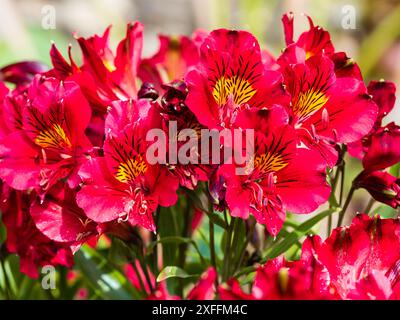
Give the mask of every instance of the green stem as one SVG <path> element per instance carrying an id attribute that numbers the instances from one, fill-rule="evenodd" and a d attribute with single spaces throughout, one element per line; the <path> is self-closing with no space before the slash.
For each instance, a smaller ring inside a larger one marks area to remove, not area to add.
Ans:
<path id="1" fill-rule="evenodd" d="M 159 273 L 158 264 L 158 233 L 153 233 L 152 236 L 153 240 L 156 243 L 153 252 L 153 274 L 157 274 Z M 156 216 L 154 218 L 156 229 L 157 231 L 158 229 L 159 220 L 160 212 L 160 207 L 158 207 L 156 212 Z"/>
<path id="2" fill-rule="evenodd" d="M 153 285 L 150 278 L 148 271 L 147 266 L 145 262 L 144 255 L 140 249 L 141 252 L 138 255 L 138 259 L 141 267 L 145 276 L 147 282 L 149 286 L 151 292 L 153 292 Z"/>
<path id="3" fill-rule="evenodd" d="M 354 191 L 357 189 L 353 186 L 352 186 L 347 197 L 343 207 L 339 214 L 338 223 L 337 222 L 337 227 L 340 227 L 342 224 L 348 207 L 351 201 L 354 194 Z"/>
<path id="4" fill-rule="evenodd" d="M 370 214 L 370 212 L 375 202 L 375 199 L 371 197 L 371 198 L 368 203 L 365 209 L 364 208 L 364 213 L 369 214 Z"/>
<path id="5" fill-rule="evenodd" d="M 336 194 L 336 190 L 339 179 L 339 178 L 341 171 L 341 165 L 339 165 L 337 169 L 334 177 L 332 183 L 331 191 L 331 195 L 329 203 L 329 207 L 332 208 L 332 207 L 337 205 Z M 331 234 L 332 226 L 332 215 L 329 215 L 328 217 L 327 230 L 327 235 L 329 235 Z"/>
<path id="6" fill-rule="evenodd" d="M 340 207 L 342 205 L 344 189 L 345 177 L 345 167 L 343 162 L 343 165 L 341 167 L 341 177 L 340 190 L 339 199 L 339 203 Z"/>
<path id="7" fill-rule="evenodd" d="M 246 249 L 253 235 L 255 228 L 256 222 L 255 222 L 251 224 L 249 231 L 246 237 L 246 239 L 241 248 L 240 255 L 237 263 L 233 271 L 233 274 L 237 273 L 236 272 L 240 267 L 243 262 L 244 257 L 246 252 Z"/>
<path id="8" fill-rule="evenodd" d="M 5 281 L 5 296 L 7 300 L 11 300 L 12 299 L 12 295 L 10 289 L 10 282 L 8 278 L 7 272 L 5 266 L 3 258 L 1 256 L 0 263 L 0 264 Z"/>
<path id="9" fill-rule="evenodd" d="M 228 273 L 227 278 L 228 278 L 233 274 L 235 267 L 236 262 L 234 258 L 236 253 L 237 253 L 236 248 L 238 248 L 238 244 L 240 232 L 241 225 L 243 222 L 243 220 L 239 218 L 236 218 L 234 223 L 233 234 L 233 238 L 232 242 L 231 247 L 233 250 L 231 250 L 232 260 L 229 261 L 232 261 L 231 265 L 228 265 Z"/>
<path id="10" fill-rule="evenodd" d="M 224 260 L 222 272 L 222 279 L 224 283 L 226 281 L 228 277 L 230 258 L 231 245 L 233 228 L 237 218 L 232 217 L 229 226 L 228 226 L 226 243 L 224 252 L 224 256 L 223 258 Z"/>
<path id="11" fill-rule="evenodd" d="M 211 263 L 215 270 L 217 270 L 216 257 L 215 249 L 214 230 L 214 225 L 210 218 L 209 220 L 209 225 L 210 243 L 209 241 L 210 249 L 210 253 Z M 216 288 L 218 288 L 218 277 L 216 277 L 215 282 Z"/>
<path id="12" fill-rule="evenodd" d="M 140 273 L 137 268 L 135 261 L 131 263 L 131 265 L 133 268 L 136 275 L 138 279 L 143 292 L 144 293 L 146 294 L 147 293 L 146 288 L 144 284 L 143 280 Z"/>

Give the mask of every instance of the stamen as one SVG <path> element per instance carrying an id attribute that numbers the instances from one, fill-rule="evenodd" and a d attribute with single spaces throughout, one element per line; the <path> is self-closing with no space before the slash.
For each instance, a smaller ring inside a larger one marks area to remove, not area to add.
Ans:
<path id="1" fill-rule="evenodd" d="M 241 78 L 235 75 L 229 78 L 222 77 L 215 82 L 213 90 L 213 94 L 214 98 L 218 105 L 222 106 L 228 102 L 228 98 L 232 95 L 233 101 L 236 105 L 246 104 L 253 96 L 257 91 L 252 87 L 250 82 L 243 78 Z"/>
<path id="2" fill-rule="evenodd" d="M 133 181 L 140 175 L 146 172 L 147 168 L 147 164 L 143 160 L 142 156 L 138 155 L 134 157 L 119 165 L 116 176 L 116 179 L 123 183 L 127 183 Z"/>

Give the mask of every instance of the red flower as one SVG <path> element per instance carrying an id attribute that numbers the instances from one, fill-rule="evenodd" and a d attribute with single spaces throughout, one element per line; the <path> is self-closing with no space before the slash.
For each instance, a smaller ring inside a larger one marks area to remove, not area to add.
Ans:
<path id="1" fill-rule="evenodd" d="M 185 76 L 189 91 L 186 103 L 198 119 L 200 123 L 210 128 L 230 127 L 239 111 L 246 107 L 261 109 L 288 102 L 288 98 L 282 86 L 282 77 L 279 72 L 266 70 L 262 63 L 262 58 L 258 42 L 250 33 L 243 31 L 234 31 L 223 29 L 212 31 L 204 41 L 201 47 L 200 63 Z"/>
<path id="2" fill-rule="evenodd" d="M 236 165 L 223 164 L 219 171 L 225 178 L 226 191 L 225 199 L 232 215 L 247 219 L 250 213 L 254 215 L 258 222 L 265 225 L 270 234 L 277 235 L 285 219 L 285 210 L 295 213 L 308 213 L 313 211 L 328 198 L 330 191 L 326 178 L 324 161 L 317 152 L 303 148 L 297 148 L 295 131 L 288 123 L 287 115 L 281 107 L 276 107 L 270 110 L 263 110 L 257 111 L 245 110 L 238 117 L 236 124 L 242 128 L 254 127 L 255 131 L 254 160 L 254 169 L 248 168 L 245 175 L 236 175 Z"/>
<path id="3" fill-rule="evenodd" d="M 334 56 L 334 49 L 330 41 L 329 34 L 320 27 L 315 27 L 309 17 L 310 30 L 302 34 L 297 42 L 291 43 L 278 60 L 283 74 L 286 87 L 292 98 L 289 109 L 292 123 L 299 131 L 299 135 L 303 143 L 310 147 L 318 148 L 330 167 L 336 164 L 337 156 L 333 149 L 336 143 L 349 143 L 360 139 L 370 131 L 377 119 L 377 107 L 367 93 L 366 87 L 356 72 L 345 70 L 346 56 Z M 290 17 L 286 17 L 284 21 L 286 33 L 292 27 Z"/>
<path id="4" fill-rule="evenodd" d="M 376 103 L 379 108 L 379 113 L 376 125 L 380 125 L 382 120 L 385 116 L 391 112 L 394 106 L 396 97 L 395 95 L 396 91 L 396 85 L 392 82 L 380 80 L 381 81 L 371 81 L 368 86 L 368 92 L 372 97 L 373 101 Z"/>
<path id="5" fill-rule="evenodd" d="M 37 199 L 31 204 L 30 213 L 37 228 L 46 236 L 50 239 L 58 242 L 68 244 L 74 252 L 79 249 L 80 245 L 92 238 L 96 240 L 99 235 L 100 227 L 98 231 L 97 224 L 87 218 L 82 209 L 77 206 L 75 198 L 77 193 L 60 183 L 47 194 L 44 202 Z"/>
<path id="6" fill-rule="evenodd" d="M 0 69 L 0 77 L 3 81 L 13 83 L 19 87 L 27 85 L 31 82 L 36 74 L 42 73 L 48 70 L 47 66 L 39 62 L 35 61 L 24 61 L 8 65 Z"/>
<path id="7" fill-rule="evenodd" d="M 335 299 L 335 290 L 331 287 L 330 282 L 329 274 L 326 268 L 319 262 L 317 254 L 314 247 L 318 247 L 322 244 L 320 238 L 316 237 L 306 239 L 303 245 L 302 255 L 300 261 L 290 262 L 286 261 L 282 256 L 269 261 L 264 265 L 257 268 L 256 273 L 250 296 L 242 291 L 235 280 L 230 280 L 231 289 L 224 288 L 224 286 L 220 286 L 219 291 L 221 299 L 234 299 L 239 298 L 263 300 L 292 299 Z"/>
<path id="8" fill-rule="evenodd" d="M 97 111 L 104 114 L 107 108 L 112 101 L 119 99 L 126 100 L 130 98 L 137 99 L 137 74 L 141 57 L 143 38 L 143 25 L 137 22 L 136 23 L 128 24 L 126 36 L 119 44 L 115 56 L 109 47 L 109 29 L 108 27 L 102 36 L 95 36 L 85 39 L 81 37 L 77 39 L 82 51 L 83 57 L 83 65 L 79 68 L 72 59 L 70 53 L 70 64 L 65 60 L 53 44 L 50 54 L 54 68 L 48 73 L 51 75 L 61 79 L 69 79 L 74 81 L 79 84 L 85 96 Z"/>
<path id="9" fill-rule="evenodd" d="M 369 137 L 368 147 L 362 160 L 364 169 L 368 171 L 385 169 L 400 162 L 400 150 L 399 146 L 400 142 L 400 127 L 393 123 L 391 123 L 386 126 L 379 129 Z"/>
<path id="10" fill-rule="evenodd" d="M 194 41 L 190 38 L 186 36 L 172 37 L 161 35 L 159 37 L 160 46 L 158 52 L 151 57 L 146 59 L 142 59 L 141 63 L 140 63 L 139 76 L 142 81 L 152 83 L 158 91 L 160 90 L 162 85 L 176 80 L 182 80 L 188 69 L 196 64 L 199 60 L 199 50 Z"/>
<path id="11" fill-rule="evenodd" d="M 170 142 L 174 142 L 178 151 L 186 143 L 189 138 L 197 139 L 197 142 L 201 141 L 203 125 L 200 124 L 195 116 L 185 104 L 187 89 L 184 82 L 176 81 L 162 87 L 167 90 L 161 100 L 162 112 L 164 121 L 165 131 L 169 131 L 169 125 L 172 121 L 176 123 L 176 139 L 171 137 Z M 179 180 L 180 185 L 184 187 L 192 190 L 196 188 L 199 181 L 207 181 L 212 166 L 208 163 L 202 165 L 199 154 L 197 159 L 193 159 L 196 163 L 190 163 L 184 164 L 177 161 L 171 161 L 172 155 L 168 153 L 168 161 L 170 170 Z M 188 129 L 193 130 L 189 137 L 184 132 Z M 199 149 L 197 154 L 201 153 Z"/>
<path id="12" fill-rule="evenodd" d="M 388 125 L 385 129 L 381 128 L 382 120 L 393 108 L 395 103 L 395 96 L 396 88 L 394 83 L 386 81 L 371 81 L 368 87 L 368 92 L 378 107 L 378 117 L 371 131 L 361 139 L 348 145 L 348 150 L 351 156 L 362 159 L 368 151 L 373 141 L 374 143 L 372 153 L 380 152 L 383 148 L 386 149 L 384 153 L 388 152 L 393 153 L 397 152 L 393 147 L 397 142 L 394 138 L 397 136 L 390 131 L 398 131 L 398 127 L 393 124 Z M 384 163 L 387 161 L 386 156 L 382 154 Z M 379 139 L 383 139 L 381 143 Z M 382 143 L 382 147 L 378 145 Z M 371 153 L 370 155 L 367 157 L 371 157 Z"/>
<path id="13" fill-rule="evenodd" d="M 0 177 L 8 184 L 18 190 L 26 190 L 30 188 L 35 188 L 42 195 L 60 179 L 67 179 L 69 186 L 73 188 L 80 182 L 77 171 L 87 152 L 90 150 L 91 146 L 85 134 L 85 130 L 89 122 L 90 116 L 90 108 L 76 84 L 68 81 L 61 82 L 53 78 L 44 78 L 37 76 L 27 92 L 27 99 L 22 98 L 24 104 L 18 108 L 4 108 L 5 117 L 15 116 L 14 120 L 17 125 L 1 142 L 0 155 Z"/>
<path id="14" fill-rule="evenodd" d="M 250 294 L 248 294 L 244 292 L 240 286 L 240 284 L 237 279 L 231 278 L 233 279 L 228 280 L 227 283 L 222 284 L 218 287 L 218 291 L 219 297 L 222 300 L 251 300 L 256 299 Z"/>
<path id="15" fill-rule="evenodd" d="M 328 269 L 332 282 L 342 299 L 350 298 L 356 294 L 358 297 L 381 298 L 388 298 L 388 292 L 387 284 L 381 279 L 384 274 L 389 281 L 392 288 L 398 287 L 397 283 L 398 277 L 398 269 L 397 265 L 400 258 L 400 221 L 397 219 L 381 219 L 378 217 L 370 218 L 366 215 L 359 215 L 356 216 L 350 226 L 335 229 L 317 252 L 320 260 Z M 377 287 L 381 287 L 380 293 L 377 295 Z M 367 296 L 365 292 L 372 290 Z"/>
<path id="16" fill-rule="evenodd" d="M 367 190 L 375 200 L 386 204 L 394 208 L 400 207 L 400 178 L 395 177 L 388 173 L 382 171 L 378 171 L 368 172 L 364 171 L 354 182 L 354 185 L 359 188 L 363 188 Z"/>
<path id="17" fill-rule="evenodd" d="M 104 145 L 104 157 L 93 158 L 83 165 L 79 173 L 85 182 L 77 196 L 77 203 L 85 212 L 88 217 L 99 223 L 116 220 L 120 221 L 127 220 L 133 225 L 138 225 L 155 232 L 155 226 L 153 220 L 153 214 L 158 206 L 172 206 L 177 200 L 176 191 L 178 187 L 178 181 L 168 170 L 165 166 L 158 164 L 150 165 L 146 158 L 146 153 L 149 143 L 145 140 L 149 128 L 161 128 L 161 117 L 157 110 L 146 101 L 140 103 L 130 102 L 125 103 L 124 107 L 129 106 L 133 108 L 117 108 L 117 103 L 106 120 L 106 128 L 107 136 Z"/>
<path id="18" fill-rule="evenodd" d="M 34 194 L 27 194 L 23 192 L 10 189 L 3 186 L 6 190 L 2 190 L 1 206 L 0 208 L 3 214 L 2 218 L 7 230 L 7 234 L 6 247 L 9 252 L 18 254 L 20 258 L 20 271 L 33 278 L 37 278 L 39 274 L 38 267 L 49 265 L 62 265 L 71 268 L 73 264 L 73 258 L 71 248 L 66 244 L 53 241 L 41 233 L 36 227 L 29 213 L 29 208 Z"/>
<path id="19" fill-rule="evenodd" d="M 216 281 L 217 275 L 216 271 L 213 267 L 209 267 L 202 275 L 200 279 L 191 290 L 188 295 L 186 299 L 193 300 L 213 300 L 215 295 L 214 285 L 215 279 Z"/>
<path id="20" fill-rule="evenodd" d="M 257 269 L 255 278 L 250 295 L 243 292 L 235 279 L 228 281 L 228 287 L 224 285 L 220 286 L 219 291 L 221 299 L 359 299 L 398 299 L 400 295 L 399 273 L 400 257 L 400 219 L 380 219 L 379 217 L 371 218 L 363 214 L 358 214 L 350 226 L 335 229 L 329 237 L 324 242 L 317 236 L 307 238 L 303 244 L 301 257 L 299 261 L 288 262 L 281 256 L 270 261 Z"/>

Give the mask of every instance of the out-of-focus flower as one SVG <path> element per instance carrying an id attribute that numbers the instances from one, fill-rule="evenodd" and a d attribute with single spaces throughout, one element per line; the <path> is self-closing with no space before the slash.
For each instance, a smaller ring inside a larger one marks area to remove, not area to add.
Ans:
<path id="1" fill-rule="evenodd" d="M 351 295 L 358 293 L 362 298 L 367 296 L 371 299 L 382 298 L 390 298 L 390 294 L 398 289 L 398 271 L 397 265 L 400 258 L 400 221 L 397 219 L 381 219 L 378 217 L 371 218 L 363 214 L 359 214 L 353 220 L 352 224 L 348 227 L 339 228 L 334 230 L 331 235 L 323 244 L 317 252 L 320 261 L 325 265 L 329 272 L 332 283 L 342 299 L 351 298 Z M 384 275 L 389 280 L 391 288 L 386 288 L 385 283 L 379 280 Z M 376 292 L 377 286 L 371 285 L 371 281 L 377 281 L 382 287 L 379 294 Z M 367 291 L 371 289 L 375 289 L 370 292 Z"/>
<path id="2" fill-rule="evenodd" d="M 169 37 L 171 36 L 160 35 L 159 38 L 160 46 L 158 52 L 149 58 L 142 59 L 140 63 L 139 74 L 140 79 L 144 82 L 149 82 L 153 84 L 159 92 L 164 84 L 177 80 L 182 80 L 185 73 L 199 61 L 199 50 L 194 41 L 189 37 L 185 36 Z"/>
<path id="3" fill-rule="evenodd" d="M 0 69 L 0 81 L 9 82 L 14 84 L 18 87 L 24 86 L 29 84 L 33 79 L 35 75 L 43 73 L 48 70 L 47 66 L 39 62 L 35 61 L 24 61 L 8 65 Z"/>
<path id="4" fill-rule="evenodd" d="M 81 49 L 83 57 L 83 65 L 79 68 L 73 60 L 69 51 L 70 64 L 65 60 L 54 44 L 50 52 L 53 65 L 53 69 L 49 71 L 49 74 L 63 80 L 72 80 L 79 84 L 83 93 L 88 100 L 97 112 L 104 114 L 112 101 L 120 99 L 125 100 L 133 98 L 136 99 L 138 90 L 137 83 L 137 76 L 143 43 L 143 25 L 138 22 L 128 24 L 127 29 L 126 36 L 118 45 L 115 55 L 109 47 L 109 27 L 102 36 L 96 35 L 87 39 L 81 37 L 77 39 Z"/>
<path id="5" fill-rule="evenodd" d="M 269 261 L 264 265 L 257 268 L 256 274 L 250 295 L 243 293 L 235 280 L 230 280 L 229 286 L 221 285 L 219 289 L 220 298 L 229 300 L 233 298 L 247 298 L 259 300 L 300 299 L 335 299 L 335 289 L 331 287 L 329 274 L 327 270 L 318 259 L 318 254 L 314 248 L 321 246 L 321 240 L 317 237 L 305 239 L 302 249 L 302 255 L 300 260 L 292 262 L 287 261 L 281 256 Z"/>
<path id="6" fill-rule="evenodd" d="M 1 197 L 0 207 L 2 214 L 2 218 L 7 230 L 7 234 L 6 247 L 9 252 L 18 254 L 20 258 L 20 271 L 35 279 L 39 276 L 38 268 L 47 265 L 62 265 L 70 268 L 73 264 L 73 258 L 71 249 L 69 245 L 51 240 L 39 231 L 29 213 L 30 204 L 34 195 L 19 191 L 3 186 Z"/>

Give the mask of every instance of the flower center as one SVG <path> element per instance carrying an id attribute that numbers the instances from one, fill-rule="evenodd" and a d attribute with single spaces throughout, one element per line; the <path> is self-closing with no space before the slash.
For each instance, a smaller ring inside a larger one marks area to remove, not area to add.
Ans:
<path id="1" fill-rule="evenodd" d="M 65 132 L 62 127 L 58 124 L 53 124 L 53 127 L 47 130 L 42 131 L 36 136 L 35 141 L 36 144 L 43 148 L 69 148 L 71 147 L 71 143 Z"/>
<path id="2" fill-rule="evenodd" d="M 283 155 L 279 154 L 273 154 L 268 152 L 268 153 L 255 156 L 254 161 L 254 167 L 258 169 L 259 171 L 263 173 L 274 172 L 278 171 L 284 168 L 288 164 Z"/>
<path id="3" fill-rule="evenodd" d="M 310 89 L 308 91 L 300 93 L 297 99 L 294 104 L 293 110 L 295 115 L 300 119 L 303 119 L 307 118 L 323 107 L 329 99 L 329 98 L 323 91 Z"/>
<path id="4" fill-rule="evenodd" d="M 118 180 L 123 183 L 128 183 L 135 180 L 138 176 L 146 172 L 147 168 L 147 165 L 143 159 L 142 156 L 138 155 L 134 157 L 129 159 L 125 162 L 120 164 L 117 171 L 116 178 Z"/>
<path id="5" fill-rule="evenodd" d="M 257 91 L 251 86 L 250 82 L 235 75 L 229 78 L 222 77 L 217 80 L 214 86 L 212 95 L 213 94 L 214 98 L 218 105 L 225 105 L 232 94 L 233 97 L 233 102 L 238 105 L 248 102 L 253 96 Z"/>

